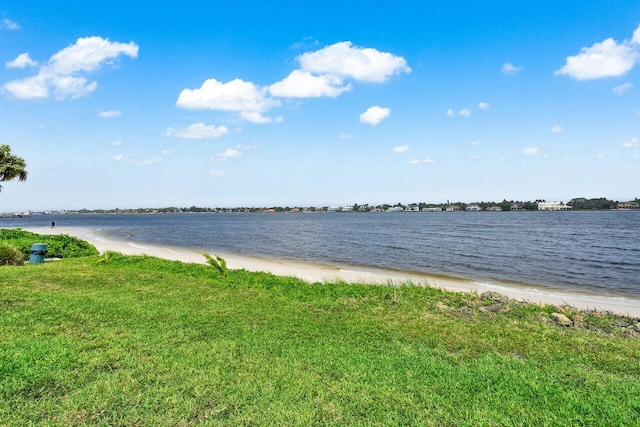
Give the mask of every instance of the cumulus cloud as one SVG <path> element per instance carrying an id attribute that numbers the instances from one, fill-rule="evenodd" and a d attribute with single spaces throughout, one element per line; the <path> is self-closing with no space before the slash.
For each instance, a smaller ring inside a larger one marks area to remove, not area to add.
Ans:
<path id="1" fill-rule="evenodd" d="M 435 163 L 435 160 L 431 158 L 427 158 L 420 160 L 418 159 L 414 159 L 409 162 L 409 164 L 414 165 L 425 165 Z"/>
<path id="2" fill-rule="evenodd" d="M 632 37 L 631 42 L 633 44 L 640 44 L 640 25 L 639 25 L 634 32 Z"/>
<path id="3" fill-rule="evenodd" d="M 385 108 L 377 106 L 373 106 L 369 108 L 364 112 L 360 116 L 360 122 L 368 124 L 374 126 L 378 124 L 383 120 L 389 117 L 391 111 L 389 108 Z"/>
<path id="4" fill-rule="evenodd" d="M 489 103 L 485 102 L 480 102 L 478 106 L 478 108 L 482 110 L 486 110 L 490 109 L 490 107 Z"/>
<path id="5" fill-rule="evenodd" d="M 34 66 L 38 65 L 38 62 L 31 59 L 28 53 L 23 53 L 19 55 L 14 60 L 6 63 L 6 68 L 25 68 L 29 66 Z"/>
<path id="6" fill-rule="evenodd" d="M 554 125 L 550 130 L 551 133 L 556 134 L 561 134 L 563 131 L 563 129 L 561 125 Z"/>
<path id="7" fill-rule="evenodd" d="M 639 141 L 637 137 L 635 137 L 627 141 L 623 142 L 622 147 L 622 148 L 627 149 L 634 149 L 639 147 Z"/>
<path id="8" fill-rule="evenodd" d="M 341 134 L 339 138 L 343 140 L 349 140 L 353 139 L 353 136 L 349 134 Z"/>
<path id="9" fill-rule="evenodd" d="M 242 152 L 236 149 L 232 148 L 228 148 L 228 149 L 221 153 L 216 154 L 211 160 L 213 162 L 226 162 L 230 159 L 239 158 L 243 156 Z"/>
<path id="10" fill-rule="evenodd" d="M 176 103 L 179 108 L 198 110 L 206 109 L 236 112 L 244 119 L 254 123 L 282 122 L 281 116 L 274 119 L 265 115 L 270 110 L 281 105 L 279 98 L 301 98 L 336 97 L 345 92 L 353 90 L 352 83 L 345 83 L 345 79 L 368 82 L 384 82 L 394 75 L 411 71 L 404 58 L 371 48 L 356 47 L 347 41 L 334 44 L 315 51 L 303 53 L 297 57 L 300 67 L 278 82 L 262 87 L 253 83 L 238 79 L 224 83 L 212 78 L 205 81 L 200 88 L 185 89 L 180 93 Z"/>
<path id="11" fill-rule="evenodd" d="M 526 156 L 530 156 L 534 157 L 539 155 L 540 153 L 540 148 L 538 147 L 527 147 L 522 150 L 522 151 Z"/>
<path id="12" fill-rule="evenodd" d="M 464 109 L 458 112 L 458 116 L 459 115 L 463 117 L 469 117 L 471 114 L 471 110 L 467 108 L 468 109 Z"/>
<path id="13" fill-rule="evenodd" d="M 200 122 L 201 123 L 195 123 L 184 128 L 179 129 L 171 127 L 165 132 L 165 136 L 172 136 L 184 139 L 211 139 L 220 137 L 228 133 L 228 128 L 223 125 L 217 127 L 213 125 L 206 125 Z"/>
<path id="14" fill-rule="evenodd" d="M 516 66 L 509 62 L 508 62 L 503 65 L 501 70 L 503 74 L 508 75 L 513 75 L 511 76 L 518 74 L 523 68 L 523 66 Z"/>
<path id="15" fill-rule="evenodd" d="M 381 52 L 376 49 L 353 46 L 350 40 L 334 44 L 313 52 L 304 53 L 298 57 L 302 70 L 321 75 L 326 74 L 368 82 L 383 82 L 393 75 L 412 72 L 404 58 L 387 52 Z"/>
<path id="16" fill-rule="evenodd" d="M 397 146 L 393 148 L 393 151 L 397 153 L 403 153 L 408 152 L 410 148 L 409 145 L 404 145 L 402 146 Z"/>
<path id="17" fill-rule="evenodd" d="M 82 74 L 98 71 L 105 64 L 110 64 L 117 58 L 123 55 L 136 58 L 138 54 L 138 46 L 132 42 L 128 43 L 114 42 L 96 36 L 77 39 L 76 43 L 65 48 L 53 55 L 45 65 L 41 66 L 38 75 L 8 82 L 2 87 L 15 98 L 26 99 L 48 98 L 52 92 L 57 100 L 68 98 L 76 99 L 87 95 L 97 89 L 97 81 L 89 82 Z"/>
<path id="18" fill-rule="evenodd" d="M 613 38 L 608 38 L 601 42 L 593 44 L 591 47 L 583 47 L 579 54 L 567 57 L 565 64 L 562 68 L 555 72 L 556 75 L 567 75 L 577 80 L 588 80 L 609 77 L 614 77 L 623 75 L 633 68 L 636 63 L 640 61 L 640 54 L 639 50 L 640 38 L 640 25 L 634 32 L 631 40 L 625 40 L 621 43 L 616 42 Z"/>
<path id="19" fill-rule="evenodd" d="M 121 115 L 121 112 L 117 110 L 109 110 L 103 111 L 105 110 L 101 110 L 97 113 L 99 117 L 104 118 L 113 118 L 117 117 Z"/>
<path id="20" fill-rule="evenodd" d="M 294 70 L 290 75 L 281 81 L 269 86 L 269 93 L 273 96 L 287 98 L 305 98 L 330 97 L 334 98 L 344 92 L 351 91 L 352 85 L 343 85 L 343 80 L 337 76 L 326 74 L 317 76 L 303 70 Z"/>
<path id="21" fill-rule="evenodd" d="M 455 116 L 455 113 L 453 109 L 448 109 L 446 113 L 447 115 L 447 116 L 451 117 Z"/>
<path id="22" fill-rule="evenodd" d="M 20 25 L 19 25 L 15 22 L 7 18 L 5 18 L 2 22 L 2 23 L 1 27 L 8 30 L 16 31 L 21 29 Z"/>
<path id="23" fill-rule="evenodd" d="M 268 97 L 267 88 L 262 88 L 252 83 L 237 79 L 224 83 L 212 78 L 207 80 L 198 89 L 184 89 L 180 94 L 176 103 L 179 108 L 194 110 L 215 110 L 237 112 L 246 120 L 256 123 L 270 123 L 272 119 L 262 114 L 279 105 L 281 101 Z"/>
<path id="24" fill-rule="evenodd" d="M 117 146 L 121 146 L 123 142 L 121 139 L 120 140 L 116 140 L 109 142 L 109 145 Z"/>
<path id="25" fill-rule="evenodd" d="M 242 158 L 244 151 L 259 149 L 259 147 L 254 145 L 247 146 L 243 145 L 238 145 L 235 147 L 229 148 L 223 152 L 216 154 L 211 159 L 212 162 L 226 162 L 231 159 Z"/>
<path id="26" fill-rule="evenodd" d="M 629 83 L 626 83 L 613 87 L 612 89 L 613 92 L 618 95 L 621 96 L 626 92 L 632 88 L 633 88 L 633 84 Z"/>

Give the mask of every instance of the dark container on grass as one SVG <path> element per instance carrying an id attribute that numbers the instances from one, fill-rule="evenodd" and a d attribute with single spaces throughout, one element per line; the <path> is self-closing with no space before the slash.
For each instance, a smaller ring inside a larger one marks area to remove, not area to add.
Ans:
<path id="1" fill-rule="evenodd" d="M 29 264 L 39 264 L 44 263 L 44 257 L 47 252 L 47 248 L 46 244 L 41 243 L 31 244 L 30 251 L 30 255 Z"/>

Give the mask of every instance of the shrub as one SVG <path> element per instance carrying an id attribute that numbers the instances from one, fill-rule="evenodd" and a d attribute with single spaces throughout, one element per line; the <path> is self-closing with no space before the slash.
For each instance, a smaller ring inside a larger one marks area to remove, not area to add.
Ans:
<path id="1" fill-rule="evenodd" d="M 5 243 L 0 243 L 0 265 L 13 265 L 11 266 L 23 265 L 25 258 L 22 252 L 18 247 Z"/>
<path id="2" fill-rule="evenodd" d="M 54 258 L 73 258 L 98 255 L 97 249 L 92 245 L 85 241 L 72 236 L 64 235 L 43 235 L 19 229 L 0 229 L 0 241 L 11 244 L 19 248 L 24 255 L 25 259 L 29 257 L 31 244 L 36 243 L 43 243 L 47 245 L 47 256 Z"/>

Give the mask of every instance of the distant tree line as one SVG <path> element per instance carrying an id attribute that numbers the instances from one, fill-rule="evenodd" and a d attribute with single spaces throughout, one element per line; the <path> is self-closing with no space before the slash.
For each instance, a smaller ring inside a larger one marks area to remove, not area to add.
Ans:
<path id="1" fill-rule="evenodd" d="M 336 210 L 327 206 L 321 207 L 282 207 L 278 206 L 266 207 L 253 207 L 215 208 L 191 206 L 191 207 L 140 208 L 130 209 L 102 209 L 92 210 L 84 209 L 72 212 L 81 213 L 209 213 L 232 212 L 256 213 L 265 212 L 324 212 Z M 430 208 L 445 210 L 452 205 L 463 211 L 474 205 L 484 211 L 495 210 L 510 211 L 514 210 L 523 211 L 538 211 L 538 203 L 547 201 L 542 199 L 533 201 L 510 201 L 504 200 L 500 202 L 476 202 L 472 203 L 460 202 L 449 202 L 437 204 L 431 204 L 423 202 L 417 204 L 420 210 Z M 573 210 L 604 210 L 617 209 L 619 202 L 604 198 L 574 198 L 565 204 L 571 206 Z M 353 203 L 348 209 L 341 210 L 352 212 L 365 212 L 394 210 L 406 210 L 408 205 L 402 203 L 373 205 Z M 632 202 L 640 205 L 640 199 L 636 197 Z"/>

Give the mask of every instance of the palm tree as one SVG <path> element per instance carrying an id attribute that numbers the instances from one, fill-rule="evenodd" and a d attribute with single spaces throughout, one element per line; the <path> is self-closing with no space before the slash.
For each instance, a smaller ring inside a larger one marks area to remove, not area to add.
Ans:
<path id="1" fill-rule="evenodd" d="M 0 145 L 0 182 L 4 182 L 12 180 L 16 178 L 20 181 L 25 181 L 27 178 L 26 164 L 25 160 L 15 155 L 11 154 L 11 150 L 9 145 Z M 0 184 L 0 191 L 2 190 L 2 186 Z"/>

